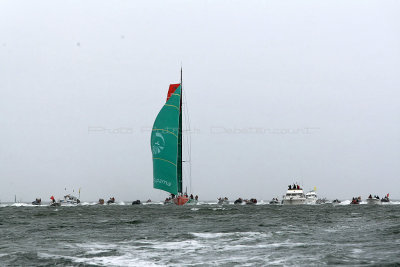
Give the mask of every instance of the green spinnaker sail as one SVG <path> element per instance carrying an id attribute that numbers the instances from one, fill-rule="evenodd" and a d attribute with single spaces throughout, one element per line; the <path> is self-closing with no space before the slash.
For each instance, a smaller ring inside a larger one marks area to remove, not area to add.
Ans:
<path id="1" fill-rule="evenodd" d="M 157 116 L 153 126 L 151 137 L 151 147 L 153 158 L 153 187 L 162 190 L 175 194 L 182 191 L 182 187 L 181 183 L 182 177 L 181 146 L 182 146 L 181 137 L 181 129 L 182 125 L 181 118 L 181 86 L 179 86 L 167 101 Z"/>

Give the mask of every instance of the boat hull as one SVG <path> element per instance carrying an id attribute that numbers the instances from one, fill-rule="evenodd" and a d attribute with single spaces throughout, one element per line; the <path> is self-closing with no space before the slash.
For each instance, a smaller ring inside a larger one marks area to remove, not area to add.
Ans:
<path id="1" fill-rule="evenodd" d="M 307 204 L 317 204 L 317 199 L 315 198 L 307 198 L 305 202 Z"/>
<path id="2" fill-rule="evenodd" d="M 299 205 L 306 204 L 306 199 L 304 198 L 298 198 L 294 199 L 283 199 L 282 202 L 283 205 Z"/>
<path id="3" fill-rule="evenodd" d="M 373 198 L 369 198 L 366 200 L 367 204 L 372 205 L 378 205 L 382 204 L 380 199 Z"/>
<path id="4" fill-rule="evenodd" d="M 189 198 L 187 197 L 182 196 L 178 196 L 178 197 L 173 199 L 174 204 L 179 205 L 177 206 L 185 205 L 189 200 Z"/>

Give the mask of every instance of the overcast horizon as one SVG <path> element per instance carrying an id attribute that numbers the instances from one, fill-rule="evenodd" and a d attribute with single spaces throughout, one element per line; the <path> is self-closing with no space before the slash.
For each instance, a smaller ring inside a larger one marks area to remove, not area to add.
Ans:
<path id="1" fill-rule="evenodd" d="M 400 67 L 400 1 L 91 1 L 5 1 L 0 3 L 0 202 L 12 202 L 17 194 L 17 200 L 29 202 L 40 196 L 46 202 L 52 194 L 57 198 L 81 188 L 81 201 L 93 201 L 114 196 L 117 201 L 142 200 L 163 200 L 168 194 L 153 188 L 150 130 L 157 115 L 165 101 L 169 84 L 179 82 L 181 64 L 183 68 L 183 86 L 191 123 L 192 191 L 201 200 L 214 200 L 219 197 L 269 199 L 284 195 L 288 185 L 298 181 L 307 191 L 316 187 L 319 197 L 347 199 L 360 195 L 364 200 L 369 194 L 382 196 L 389 192 L 392 199 L 400 199 Z M 184 186 L 190 185 L 184 176 Z"/>

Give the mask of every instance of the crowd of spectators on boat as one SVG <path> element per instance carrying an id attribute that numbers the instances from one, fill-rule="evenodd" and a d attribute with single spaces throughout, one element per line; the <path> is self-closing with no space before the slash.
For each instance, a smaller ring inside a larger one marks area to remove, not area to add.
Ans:
<path id="1" fill-rule="evenodd" d="M 381 202 L 390 202 L 389 198 L 389 194 L 387 194 L 383 199 L 382 197 Z"/>
<path id="2" fill-rule="evenodd" d="M 371 193 L 368 198 L 369 199 L 377 199 L 379 200 L 380 198 L 381 202 L 389 202 L 389 194 L 386 195 L 382 198 L 381 198 L 377 195 L 372 196 Z"/>
<path id="3" fill-rule="evenodd" d="M 352 200 L 351 204 L 357 204 L 361 203 L 361 198 L 360 195 L 357 199 L 357 197 L 353 197 Z"/>
<path id="4" fill-rule="evenodd" d="M 289 185 L 288 188 L 288 190 L 302 190 L 302 189 L 299 185 L 294 183 L 293 185 Z"/>
<path id="5" fill-rule="evenodd" d="M 194 200 L 198 201 L 198 195 L 194 196 L 193 195 L 192 193 L 190 196 L 190 198 L 186 192 L 185 194 L 183 194 L 184 197 L 189 198 L 192 200 Z M 167 198 L 166 198 L 164 202 L 168 202 L 172 200 L 173 199 L 177 198 L 178 197 L 174 194 L 171 194 L 171 196 Z"/>

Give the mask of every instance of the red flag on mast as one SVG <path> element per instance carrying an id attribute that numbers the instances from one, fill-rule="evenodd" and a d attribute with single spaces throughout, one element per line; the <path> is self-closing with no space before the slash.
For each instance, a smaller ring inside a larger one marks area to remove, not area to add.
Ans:
<path id="1" fill-rule="evenodd" d="M 167 98 L 167 102 L 171 96 L 180 85 L 181 84 L 170 84 L 168 93 Z"/>

